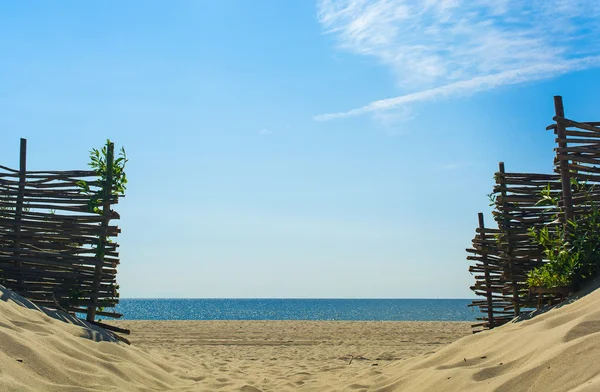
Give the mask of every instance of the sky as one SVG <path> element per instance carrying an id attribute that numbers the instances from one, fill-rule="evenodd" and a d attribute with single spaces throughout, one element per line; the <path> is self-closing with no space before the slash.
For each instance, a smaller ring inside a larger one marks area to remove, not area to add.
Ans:
<path id="1" fill-rule="evenodd" d="M 579 121 L 600 121 L 600 3 L 594 0 L 422 0 L 310 0 L 114 1 L 2 2 L 0 10 L 0 165 L 18 167 L 19 137 L 28 138 L 28 170 L 86 169 L 91 148 L 101 146 L 108 137 L 128 152 L 126 197 L 115 207 L 121 216 L 119 283 L 122 297 L 267 298 L 471 298 L 466 250 L 474 236 L 478 212 L 485 212 L 487 225 L 494 227 L 487 198 L 500 160 L 509 172 L 552 172 L 554 136 L 544 128 L 553 122 L 553 95 L 563 95 L 566 116 Z"/>

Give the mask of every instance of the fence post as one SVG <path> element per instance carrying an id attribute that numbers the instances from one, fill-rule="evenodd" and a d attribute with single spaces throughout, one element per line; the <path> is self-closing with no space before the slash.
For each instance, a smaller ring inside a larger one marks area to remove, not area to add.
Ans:
<path id="1" fill-rule="evenodd" d="M 493 312 L 493 306 L 490 275 L 488 264 L 487 252 L 483 250 L 484 248 L 485 232 L 484 218 L 483 213 L 478 213 L 479 225 L 480 231 L 479 235 L 482 242 L 482 248 L 481 255 L 484 268 L 484 274 L 486 285 L 486 295 L 488 308 L 487 312 L 488 314 L 489 330 L 495 327 Z"/>
<path id="2" fill-rule="evenodd" d="M 87 314 L 87 321 L 93 322 L 95 319 L 103 268 L 105 249 L 107 238 L 108 225 L 111 218 L 111 207 L 112 189 L 113 175 L 114 153 L 114 143 L 107 143 L 106 170 L 106 178 L 103 187 L 103 191 L 102 228 L 98 243 L 96 258 L 96 262 L 94 278 L 92 290 L 90 297 L 92 303 L 88 305 Z"/>
<path id="3" fill-rule="evenodd" d="M 512 253 L 512 246 L 509 227 L 510 227 L 510 219 L 509 217 L 510 209 L 505 200 L 507 194 L 507 190 L 504 181 L 504 175 L 500 183 L 502 202 L 502 207 L 504 234 L 506 236 L 507 256 L 508 260 L 509 278 L 511 282 L 512 288 L 514 311 L 514 315 L 516 316 L 520 315 L 519 293 L 515 271 Z M 499 172 L 503 175 L 505 174 L 504 162 L 499 162 Z"/>
<path id="4" fill-rule="evenodd" d="M 574 218 L 571 185 L 571 177 L 569 169 L 569 160 L 560 160 L 560 154 L 557 150 L 557 158 L 559 162 L 562 192 L 562 197 L 564 212 L 564 216 L 565 230 L 568 230 L 568 226 L 566 222 Z M 556 130 L 558 145 L 559 148 L 566 148 L 567 146 L 565 126 L 558 119 L 556 122 Z M 557 117 L 564 118 L 565 116 L 562 96 L 554 96 L 555 114 Z"/>
<path id="5" fill-rule="evenodd" d="M 21 137 L 20 142 L 20 154 L 19 177 L 18 193 L 16 202 L 15 215 L 14 238 L 14 249 L 15 264 L 18 269 L 18 290 L 25 291 L 23 274 L 22 272 L 23 263 L 20 258 L 21 254 L 20 250 L 21 246 L 21 235 L 22 219 L 24 204 L 25 192 L 26 172 L 27 150 L 27 140 Z"/>

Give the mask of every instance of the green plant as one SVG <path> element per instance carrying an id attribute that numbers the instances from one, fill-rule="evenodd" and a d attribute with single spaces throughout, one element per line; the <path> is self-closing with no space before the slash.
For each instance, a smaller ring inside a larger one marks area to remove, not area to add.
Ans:
<path id="1" fill-rule="evenodd" d="M 128 161 L 125 150 L 122 146 L 117 157 L 115 158 L 110 148 L 112 143 L 108 138 L 106 143 L 100 150 L 93 148 L 90 152 L 90 162 L 87 164 L 96 172 L 99 181 L 93 182 L 89 182 L 82 180 L 77 183 L 82 193 L 89 196 L 88 207 L 90 212 L 102 214 L 101 204 L 106 199 L 105 188 L 107 184 L 110 188 L 110 196 L 121 196 L 125 194 L 126 186 L 128 181 L 125 171 L 125 166 Z M 95 247 L 95 251 L 98 258 L 103 259 L 105 255 L 103 249 L 100 245 L 102 241 L 111 242 L 110 238 L 104 238 L 103 240 L 99 238 L 98 243 Z M 116 284 L 115 291 L 115 296 L 119 298 L 118 288 L 120 287 Z M 112 169 L 109 174 L 109 163 L 112 158 Z M 97 307 L 98 312 L 104 312 L 104 307 Z M 110 176 L 110 185 L 106 183 Z"/>
<path id="2" fill-rule="evenodd" d="M 489 202 L 489 206 L 493 207 L 496 205 L 497 201 L 498 194 L 494 192 L 493 192 L 486 195 L 488 198 Z"/>
<path id="3" fill-rule="evenodd" d="M 533 238 L 535 243 L 541 245 L 544 249 L 544 254 L 547 261 L 545 264 L 532 270 L 528 274 L 527 282 L 530 287 L 556 287 L 569 286 L 574 280 L 577 273 L 580 255 L 572 250 L 569 242 L 565 241 L 564 230 L 558 226 L 554 231 L 547 227 L 537 230 L 530 228 L 530 234 Z"/>
<path id="4" fill-rule="evenodd" d="M 591 201 L 590 193 L 593 189 L 583 183 L 576 182 L 571 184 L 573 189 L 583 194 L 586 200 L 584 212 L 580 213 L 573 219 L 567 221 L 564 225 L 560 221 L 558 212 L 554 216 L 554 220 L 549 224 L 539 229 L 530 228 L 529 232 L 535 243 L 542 247 L 547 262 L 529 272 L 527 282 L 530 287 L 544 287 L 548 288 L 566 286 L 577 285 L 589 278 L 596 276 L 600 271 L 600 210 L 595 202 Z M 559 196 L 552 193 L 549 185 L 540 193 L 541 199 L 537 205 L 552 206 L 553 211 L 559 211 Z"/>
<path id="5" fill-rule="evenodd" d="M 127 178 L 125 171 L 125 166 L 128 161 L 125 150 L 122 146 L 116 159 L 113 158 L 111 184 L 110 183 L 111 195 L 117 196 L 124 195 L 126 190 Z M 108 165 L 109 153 L 108 146 L 113 143 L 108 139 L 106 143 L 101 150 L 93 148 L 90 152 L 90 163 L 87 164 L 95 171 L 99 178 L 101 184 L 105 184 L 108 177 Z M 100 208 L 101 203 L 104 197 L 104 191 L 102 186 L 92 189 L 89 182 L 82 180 L 77 183 L 82 192 L 90 197 L 88 204 L 90 212 L 101 214 L 102 212 Z"/>

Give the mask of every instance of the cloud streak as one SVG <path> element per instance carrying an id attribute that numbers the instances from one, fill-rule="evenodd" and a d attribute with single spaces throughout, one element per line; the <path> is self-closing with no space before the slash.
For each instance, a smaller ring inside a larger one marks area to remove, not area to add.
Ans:
<path id="1" fill-rule="evenodd" d="M 315 119 L 326 120 L 388 110 L 408 104 L 459 94 L 469 94 L 501 86 L 551 78 L 570 72 L 600 66 L 600 29 L 595 28 L 600 19 L 600 3 L 595 0 L 423 0 L 419 1 L 399 0 L 319 0 L 318 7 L 319 21 L 327 32 L 335 37 L 340 48 L 356 54 L 374 57 L 394 73 L 404 94 L 397 97 L 375 101 L 358 108 L 342 112 L 319 115 Z"/>

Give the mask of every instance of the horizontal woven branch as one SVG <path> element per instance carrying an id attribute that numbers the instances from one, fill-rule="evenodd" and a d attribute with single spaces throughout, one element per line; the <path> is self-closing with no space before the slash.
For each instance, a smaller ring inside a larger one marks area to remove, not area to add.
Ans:
<path id="1" fill-rule="evenodd" d="M 111 210 L 103 216 L 92 211 L 93 206 L 108 206 L 118 204 L 119 196 L 112 194 L 106 204 L 101 196 L 102 184 L 96 172 L 87 170 L 57 171 L 30 171 L 22 172 L 0 165 L 0 283 L 37 303 L 73 312 L 86 312 L 85 307 L 114 307 L 118 302 L 116 279 L 119 262 L 118 244 L 113 242 L 103 243 L 103 252 L 100 258 L 96 249 L 102 237 L 115 237 L 121 232 L 117 226 L 106 224 L 106 219 L 120 219 L 119 214 Z M 118 313 L 101 311 L 97 314 L 107 317 L 121 317 Z M 90 189 L 90 195 L 79 185 L 84 182 Z"/>

